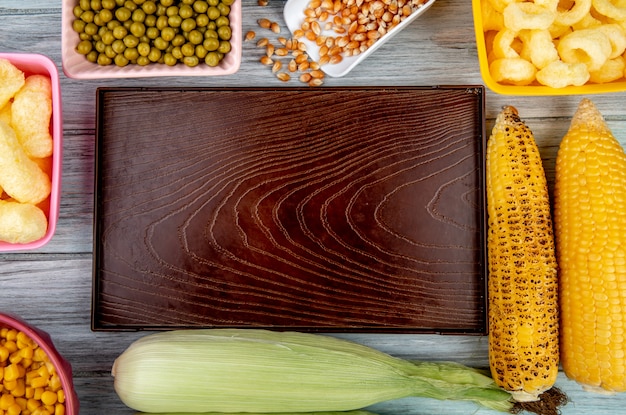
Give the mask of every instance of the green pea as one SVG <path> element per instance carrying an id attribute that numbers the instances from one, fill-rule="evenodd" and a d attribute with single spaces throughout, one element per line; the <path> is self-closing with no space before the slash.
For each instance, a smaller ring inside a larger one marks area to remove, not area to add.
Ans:
<path id="1" fill-rule="evenodd" d="M 98 31 L 98 26 L 94 23 L 87 23 L 84 28 L 83 32 L 88 35 L 91 36 L 96 35 Z"/>
<path id="2" fill-rule="evenodd" d="M 174 16 L 169 16 L 168 19 L 168 24 L 169 26 L 177 28 L 181 26 L 182 22 L 182 18 L 178 15 Z"/>
<path id="3" fill-rule="evenodd" d="M 133 22 L 130 27 L 129 31 L 135 36 L 139 38 L 140 37 L 144 35 L 146 31 L 146 28 L 144 24 L 140 22 Z"/>
<path id="4" fill-rule="evenodd" d="M 157 37 L 153 42 L 154 47 L 160 50 L 164 50 L 169 46 L 169 42 L 165 40 L 161 37 Z"/>
<path id="5" fill-rule="evenodd" d="M 186 39 L 183 35 L 179 33 L 174 38 L 171 43 L 175 46 L 182 46 L 185 42 L 186 44 Z"/>
<path id="6" fill-rule="evenodd" d="M 91 0 L 90 3 L 91 9 L 95 11 L 100 11 L 102 8 L 101 1 L 99 0 Z"/>
<path id="7" fill-rule="evenodd" d="M 174 46 L 172 50 L 170 53 L 178 60 L 182 60 L 184 56 L 182 53 L 181 47 L 177 46 L 175 48 Z"/>
<path id="8" fill-rule="evenodd" d="M 205 14 L 198 14 L 196 17 L 196 26 L 199 27 L 205 27 L 208 25 L 209 21 L 209 19 L 207 15 Z"/>
<path id="9" fill-rule="evenodd" d="M 193 17 L 194 13 L 193 8 L 186 4 L 184 4 L 180 6 L 178 15 L 183 19 L 185 19 Z"/>
<path id="10" fill-rule="evenodd" d="M 131 0 L 126 0 L 128 1 L 125 1 L 123 6 L 131 11 L 131 12 L 137 9 L 138 7 L 136 3 Z"/>
<path id="11" fill-rule="evenodd" d="M 219 47 L 220 41 L 216 38 L 211 38 L 206 38 L 203 43 L 203 47 L 208 51 L 216 51 Z"/>
<path id="12" fill-rule="evenodd" d="M 121 26 L 121 23 L 119 21 L 115 20 L 111 20 L 111 21 L 107 23 L 107 28 L 111 30 L 118 26 Z"/>
<path id="13" fill-rule="evenodd" d="M 232 36 L 232 32 L 230 27 L 228 26 L 219 26 L 217 30 L 218 36 L 220 39 L 225 40 L 230 40 Z"/>
<path id="14" fill-rule="evenodd" d="M 153 15 L 147 15 L 143 23 L 147 27 L 154 27 L 156 26 L 157 16 Z"/>
<path id="15" fill-rule="evenodd" d="M 169 42 L 173 40 L 176 34 L 176 30 L 174 28 L 170 27 L 165 27 L 165 28 L 161 30 L 161 38 L 166 41 Z"/>
<path id="16" fill-rule="evenodd" d="M 204 38 L 203 34 L 200 31 L 196 30 L 192 30 L 188 35 L 188 41 L 193 44 L 196 45 L 200 44 L 203 42 Z"/>
<path id="17" fill-rule="evenodd" d="M 193 56 L 195 53 L 195 45 L 194 45 L 190 43 L 185 43 L 185 44 L 181 46 L 181 51 L 184 57 L 185 56 Z"/>
<path id="18" fill-rule="evenodd" d="M 225 54 L 231 51 L 231 45 L 229 41 L 223 40 L 219 42 L 219 46 L 217 50 L 219 52 Z"/>
<path id="19" fill-rule="evenodd" d="M 111 45 L 116 38 L 115 37 L 113 34 L 113 31 L 109 30 L 108 31 L 102 34 L 101 37 L 101 41 L 106 45 Z"/>
<path id="20" fill-rule="evenodd" d="M 156 62 L 161 58 L 162 52 L 158 49 L 154 47 L 152 47 L 148 56 L 148 57 L 152 62 Z"/>
<path id="21" fill-rule="evenodd" d="M 116 6 L 116 4 L 115 0 L 101 0 L 101 4 L 103 9 L 109 10 L 113 10 Z"/>
<path id="22" fill-rule="evenodd" d="M 86 57 L 87 60 L 92 63 L 97 63 L 98 53 L 97 51 L 93 50 L 87 54 Z"/>
<path id="23" fill-rule="evenodd" d="M 112 63 L 112 59 L 105 54 L 103 53 L 102 53 L 98 55 L 97 59 L 97 63 L 100 65 L 104 66 L 111 65 Z"/>
<path id="24" fill-rule="evenodd" d="M 236 0 L 221 0 L 221 2 L 228 6 L 231 6 L 234 2 Z"/>
<path id="25" fill-rule="evenodd" d="M 200 44 L 201 45 L 196 45 L 195 50 L 195 56 L 196 56 L 201 59 L 204 59 L 206 56 L 208 52 L 208 51 L 204 46 Z"/>
<path id="26" fill-rule="evenodd" d="M 130 19 L 132 12 L 126 7 L 120 7 L 122 8 L 118 8 L 115 12 L 115 16 L 120 22 L 124 22 Z"/>
<path id="27" fill-rule="evenodd" d="M 197 66 L 198 65 L 200 60 L 198 56 L 187 56 L 183 58 L 183 62 L 186 66 L 193 67 Z"/>
<path id="28" fill-rule="evenodd" d="M 166 7 L 172 6 L 174 4 L 174 0 L 160 0 L 160 4 Z"/>
<path id="29" fill-rule="evenodd" d="M 90 10 L 86 10 L 81 14 L 80 19 L 87 23 L 93 22 L 93 21 L 95 14 L 94 12 Z"/>
<path id="30" fill-rule="evenodd" d="M 152 15 L 156 13 L 157 9 L 157 7 L 154 1 L 146 1 L 141 5 L 141 9 L 147 14 L 145 15 Z"/>
<path id="31" fill-rule="evenodd" d="M 146 29 L 146 37 L 147 37 L 152 40 L 156 39 L 160 34 L 160 30 L 155 27 L 150 27 Z"/>
<path id="32" fill-rule="evenodd" d="M 192 6 L 193 10 L 197 13 L 204 13 L 206 12 L 208 8 L 208 4 L 206 1 L 202 0 L 198 0 L 194 2 Z"/>
<path id="33" fill-rule="evenodd" d="M 230 7 L 221 2 L 217 5 L 217 8 L 222 16 L 228 16 L 230 12 Z"/>
<path id="34" fill-rule="evenodd" d="M 179 11 L 178 6 L 168 6 L 166 12 L 166 16 L 170 17 L 171 16 L 177 16 L 179 15 Z"/>
<path id="35" fill-rule="evenodd" d="M 229 18 L 225 16 L 219 16 L 215 21 L 216 24 L 218 28 L 222 26 L 229 26 L 230 24 Z"/>
<path id="36" fill-rule="evenodd" d="M 79 6 L 81 9 L 86 11 L 91 9 L 91 0 L 80 0 L 79 2 Z"/>
<path id="37" fill-rule="evenodd" d="M 219 17 L 221 16 L 221 12 L 219 10 L 216 6 L 210 6 L 207 11 L 207 15 L 209 18 L 209 19 L 214 21 L 215 20 Z"/>
<path id="38" fill-rule="evenodd" d="M 85 40 L 83 40 L 78 43 L 76 50 L 79 54 L 86 55 L 92 51 L 93 47 L 93 46 L 92 42 Z"/>
<path id="39" fill-rule="evenodd" d="M 139 39 L 135 36 L 131 34 L 125 37 L 124 37 L 123 41 L 127 48 L 136 48 L 139 43 Z"/>
<path id="40" fill-rule="evenodd" d="M 178 60 L 174 57 L 173 57 L 171 53 L 166 53 L 163 57 L 163 63 L 164 63 L 169 66 L 173 66 L 177 64 L 178 62 Z"/>
<path id="41" fill-rule="evenodd" d="M 205 39 L 211 38 L 215 38 L 217 39 L 219 37 L 217 32 L 216 30 L 208 29 L 204 32 L 204 35 Z"/>
<path id="42" fill-rule="evenodd" d="M 206 27 L 211 30 L 216 30 L 217 28 L 217 26 L 215 22 L 213 21 L 209 21 L 209 22 Z"/>
<path id="43" fill-rule="evenodd" d="M 206 55 L 205 60 L 205 62 L 208 66 L 213 67 L 218 66 L 221 60 L 218 53 L 214 52 L 210 52 Z"/>
<path id="44" fill-rule="evenodd" d="M 137 64 L 141 66 L 146 66 L 150 64 L 151 63 L 150 59 L 146 56 L 139 56 L 137 59 Z"/>
<path id="45" fill-rule="evenodd" d="M 131 47 L 126 48 L 123 53 L 125 58 L 132 62 L 132 61 L 136 61 L 138 59 L 139 55 L 137 48 Z"/>
<path id="46" fill-rule="evenodd" d="M 131 19 L 134 22 L 142 22 L 145 20 L 146 14 L 144 10 L 142 9 L 137 9 L 132 12 Z"/>
<path id="47" fill-rule="evenodd" d="M 77 19 L 72 22 L 72 24 L 73 30 L 77 33 L 81 34 L 80 33 L 84 32 L 85 27 L 87 24 L 87 23 L 81 20 Z"/>
<path id="48" fill-rule="evenodd" d="M 219 5 L 220 0 L 207 0 L 209 6 L 217 6 L 218 3 Z"/>
<path id="49" fill-rule="evenodd" d="M 139 55 L 142 56 L 148 56 L 150 52 L 150 44 L 147 42 L 140 42 L 137 46 L 137 50 Z"/>
<path id="50" fill-rule="evenodd" d="M 113 59 L 117 54 L 114 50 L 112 46 L 113 45 L 108 45 L 105 47 L 104 54 L 111 59 Z"/>
<path id="51" fill-rule="evenodd" d="M 114 57 L 114 61 L 117 66 L 122 67 L 126 66 L 129 64 L 129 60 L 122 55 L 123 54 L 119 54 Z"/>
<path id="52" fill-rule="evenodd" d="M 79 34 L 79 39 L 82 40 L 88 40 L 88 41 L 92 40 L 92 36 L 84 32 Z"/>
<path id="53" fill-rule="evenodd" d="M 168 17 L 166 16 L 159 16 L 156 21 L 156 25 L 155 26 L 158 30 L 162 30 L 166 27 L 168 27 Z"/>
<path id="54" fill-rule="evenodd" d="M 118 39 L 113 42 L 111 46 L 112 50 L 117 54 L 123 53 L 126 48 L 126 46 L 123 41 Z"/>
<path id="55" fill-rule="evenodd" d="M 113 19 L 113 13 L 108 9 L 102 9 L 98 14 L 100 21 L 101 21 L 105 24 L 109 22 Z"/>
<path id="56" fill-rule="evenodd" d="M 78 5 L 73 8 L 73 14 L 75 18 L 79 19 L 82 14 L 85 11 Z"/>
<path id="57" fill-rule="evenodd" d="M 193 4 L 195 0 L 182 0 L 182 3 L 186 5 L 191 5 Z"/>
<path id="58" fill-rule="evenodd" d="M 99 53 L 103 53 L 104 52 L 107 45 L 102 41 L 97 41 L 94 46 L 95 50 Z"/>
<path id="59" fill-rule="evenodd" d="M 118 26 L 113 29 L 113 36 L 117 39 L 122 39 L 128 34 L 128 30 L 123 26 Z"/>
<path id="60" fill-rule="evenodd" d="M 192 18 L 187 18 L 182 21 L 180 28 L 185 32 L 189 32 L 195 29 L 196 27 L 196 20 Z"/>

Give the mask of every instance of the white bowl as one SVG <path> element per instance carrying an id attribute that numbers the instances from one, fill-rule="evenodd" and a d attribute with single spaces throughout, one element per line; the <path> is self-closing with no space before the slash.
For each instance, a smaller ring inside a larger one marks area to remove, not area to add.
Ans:
<path id="1" fill-rule="evenodd" d="M 419 8 L 413 11 L 409 16 L 380 38 L 370 47 L 365 51 L 356 56 L 344 57 L 341 62 L 334 64 L 325 64 L 320 68 L 328 75 L 334 77 L 341 77 L 347 74 L 351 70 L 404 28 L 424 13 L 436 0 L 428 0 Z M 304 12 L 311 0 L 288 0 L 285 5 L 283 13 L 285 21 L 292 34 L 300 28 L 305 18 Z M 320 47 L 314 42 L 303 37 L 297 40 L 307 45 L 307 53 L 313 61 L 318 61 L 320 57 L 319 51 Z"/>

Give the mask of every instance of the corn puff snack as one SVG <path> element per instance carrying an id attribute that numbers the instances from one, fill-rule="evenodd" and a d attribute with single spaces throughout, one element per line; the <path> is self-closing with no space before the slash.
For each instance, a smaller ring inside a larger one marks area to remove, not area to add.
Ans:
<path id="1" fill-rule="evenodd" d="M 42 210 L 34 205 L 26 203 L 21 203 L 13 201 L 0 200 L 0 240 L 11 243 L 29 243 L 42 238 L 46 233 L 48 224 L 46 216 Z"/>
<path id="2" fill-rule="evenodd" d="M 8 60 L 0 58 L 0 108 L 4 107 L 22 87 L 25 82 L 25 75 Z"/>
<path id="3" fill-rule="evenodd" d="M 49 157 L 52 153 L 53 144 L 50 132 L 50 121 L 52 113 L 52 88 L 50 79 L 42 75 L 32 75 L 26 78 L 24 86 L 16 94 L 11 109 L 11 124 L 23 149 L 29 157 L 38 158 Z M 34 118 L 33 114 L 38 114 Z"/>
<path id="4" fill-rule="evenodd" d="M 51 189 L 51 182 L 49 176 L 41 170 L 37 163 L 30 159 L 20 145 L 16 135 L 12 128 L 4 122 L 0 122 L 0 185 L 9 196 L 22 203 L 26 203 L 37 204 L 43 201 L 49 196 Z"/>

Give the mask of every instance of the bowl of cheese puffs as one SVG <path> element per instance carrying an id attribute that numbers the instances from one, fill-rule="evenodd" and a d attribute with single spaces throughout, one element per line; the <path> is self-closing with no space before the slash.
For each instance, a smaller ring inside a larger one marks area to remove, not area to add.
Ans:
<path id="1" fill-rule="evenodd" d="M 497 93 L 507 95 L 558 95 L 591 94 L 626 91 L 626 7 L 612 4 L 609 0 L 602 0 L 530 2 L 521 0 L 502 1 L 498 0 L 472 0 L 475 33 L 481 74 L 487 87 Z"/>
<path id="2" fill-rule="evenodd" d="M 0 53 L 0 252 L 37 249 L 49 242 L 55 231 L 59 213 L 61 178 L 62 140 L 62 113 L 59 74 L 55 63 L 44 55 L 28 53 Z"/>

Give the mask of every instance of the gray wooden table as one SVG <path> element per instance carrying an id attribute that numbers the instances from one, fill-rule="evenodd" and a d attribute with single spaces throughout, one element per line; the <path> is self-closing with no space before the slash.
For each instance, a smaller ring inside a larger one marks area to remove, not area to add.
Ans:
<path id="1" fill-rule="evenodd" d="M 75 380 L 83 415 L 132 414 L 116 397 L 110 372 L 112 362 L 130 343 L 144 334 L 135 332 L 94 333 L 90 329 L 94 171 L 95 92 L 98 86 L 286 86 L 272 75 L 270 69 L 259 64 L 261 52 L 252 41 L 244 44 L 242 66 L 234 76 L 209 78 L 163 78 L 87 81 L 69 79 L 61 73 L 64 125 L 63 186 L 60 217 L 56 234 L 48 245 L 36 251 L 0 254 L 0 310 L 17 314 L 51 334 L 58 349 L 73 365 Z M 470 0 L 439 0 L 424 15 L 376 52 L 345 77 L 325 80 L 327 86 L 361 86 L 475 84 L 482 83 L 478 67 Z M 0 0 L 0 52 L 21 51 L 45 54 L 55 61 L 61 72 L 61 0 Z M 477 367 L 487 366 L 487 338 L 478 336 L 334 334 L 351 339 L 403 358 L 431 360 L 451 360 Z M 533 130 L 544 157 L 546 172 L 551 183 L 554 175 L 554 160 L 560 138 L 565 132 L 581 96 L 545 97 L 520 97 L 500 96 L 487 91 L 488 129 L 502 105 L 514 105 Z M 563 414 L 622 414 L 626 409 L 626 395 L 603 396 L 586 393 L 576 384 L 561 375 L 557 383 L 569 396 L 572 402 L 563 409 Z M 371 408 L 382 415 L 455 414 L 477 414 L 490 413 L 471 404 L 412 398 L 381 404 Z M 614 133 L 626 146 L 626 93 L 591 96 L 605 116 Z M 256 0 L 243 0 L 244 31 L 259 30 L 256 20 L 264 17 L 281 23 L 286 31 L 282 17 L 283 0 L 271 0 L 266 8 L 258 6 Z"/>

